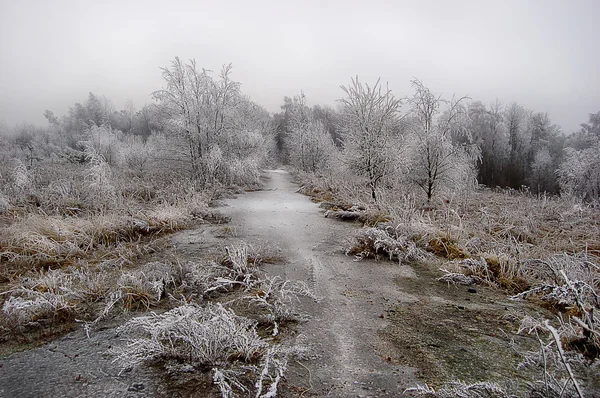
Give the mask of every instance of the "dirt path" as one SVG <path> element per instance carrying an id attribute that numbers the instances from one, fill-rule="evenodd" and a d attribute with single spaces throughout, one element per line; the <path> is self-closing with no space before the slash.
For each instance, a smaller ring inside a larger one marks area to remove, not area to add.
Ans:
<path id="1" fill-rule="evenodd" d="M 414 277 L 414 272 L 410 267 L 384 262 L 378 263 L 375 271 L 368 262 L 356 262 L 341 251 L 345 241 L 352 233 L 352 227 L 348 224 L 324 218 L 321 210 L 305 196 L 298 194 L 289 174 L 278 169 L 267 172 L 269 180 L 264 191 L 253 192 L 229 201 L 223 212 L 230 216 L 238 237 L 254 244 L 276 245 L 287 262 L 268 266 L 267 272 L 280 275 L 285 278 L 307 281 L 320 300 L 317 304 L 309 305 L 302 309 L 311 314 L 311 319 L 299 326 L 299 333 L 303 334 L 317 357 L 303 365 L 295 364 L 288 375 L 287 391 L 290 395 L 299 388 L 311 388 L 305 395 L 350 397 L 363 396 L 398 396 L 404 388 L 416 382 L 414 369 L 393 364 L 387 358 L 391 349 L 379 335 L 388 325 L 385 314 L 394 304 L 415 302 L 416 298 L 399 290 L 394 280 Z"/>
<path id="2" fill-rule="evenodd" d="M 284 261 L 263 266 L 268 273 L 306 282 L 320 299 L 318 303 L 303 300 L 300 310 L 310 315 L 309 321 L 293 327 L 290 333 L 294 333 L 310 346 L 314 357 L 307 361 L 292 363 L 281 386 L 279 395 L 285 397 L 366 397 L 401 396 L 404 389 L 421 381 L 438 386 L 447 380 L 460 379 L 468 382 L 522 380 L 530 376 L 515 370 L 519 359 L 510 348 L 509 340 L 520 338 L 509 331 L 516 326 L 508 321 L 510 312 L 538 311 L 530 306 L 510 301 L 498 291 L 477 287 L 477 293 L 469 293 L 465 287 L 450 287 L 436 280 L 442 260 L 433 258 L 424 264 L 402 265 L 386 261 L 355 261 L 341 252 L 357 225 L 323 217 L 322 210 L 307 197 L 296 192 L 297 188 L 286 171 L 267 171 L 268 181 L 264 190 L 238 196 L 221 209 L 232 221 L 226 226 L 204 226 L 175 234 L 172 238 L 174 255 L 182 261 L 223 252 L 222 246 L 241 239 L 254 246 L 261 245 L 277 249 Z M 105 352 L 113 345 L 123 343 L 114 329 L 132 315 L 124 314 L 105 323 L 88 338 L 82 329 L 38 348 L 0 358 L 0 397 L 160 397 L 207 396 L 206 385 L 194 384 L 186 390 L 177 387 L 177 383 L 187 386 L 187 378 L 176 372 L 145 366 L 120 371 Z"/>

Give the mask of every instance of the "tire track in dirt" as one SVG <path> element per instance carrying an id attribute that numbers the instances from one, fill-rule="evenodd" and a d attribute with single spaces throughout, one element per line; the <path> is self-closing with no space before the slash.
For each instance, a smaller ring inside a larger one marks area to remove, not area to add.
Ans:
<path id="1" fill-rule="evenodd" d="M 302 280 L 310 284 L 320 299 L 318 303 L 302 302 L 301 309 L 312 316 L 309 321 L 298 326 L 298 331 L 313 349 L 316 358 L 301 364 L 294 364 L 288 372 L 286 389 L 281 392 L 283 396 L 296 396 L 304 388 L 310 388 L 303 396 L 399 396 L 407 386 L 416 383 L 415 370 L 393 364 L 386 360 L 393 348 L 379 337 L 377 333 L 387 326 L 386 311 L 395 304 L 416 301 L 415 297 L 399 291 L 394 279 L 412 276 L 410 269 L 402 270 L 396 263 L 378 262 L 376 271 L 366 262 L 356 262 L 341 253 L 342 244 L 352 235 L 353 228 L 349 224 L 324 218 L 319 208 L 306 196 L 299 194 L 288 173 L 280 170 L 271 170 L 266 173 L 269 179 L 265 190 L 250 193 L 228 201 L 224 213 L 231 217 L 239 238 L 254 244 L 272 245 L 278 247 L 286 261 L 280 264 L 266 265 L 266 271 L 284 278 Z"/>

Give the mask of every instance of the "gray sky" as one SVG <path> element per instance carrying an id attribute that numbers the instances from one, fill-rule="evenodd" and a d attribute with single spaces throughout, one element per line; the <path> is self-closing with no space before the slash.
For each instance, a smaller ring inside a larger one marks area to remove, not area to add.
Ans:
<path id="1" fill-rule="evenodd" d="M 195 58 L 201 67 L 217 71 L 223 63 L 233 62 L 235 80 L 241 81 L 243 92 L 272 112 L 278 111 L 284 97 L 304 91 L 310 104 L 334 104 L 343 95 L 339 87 L 356 75 L 371 84 L 380 76 L 400 98 L 411 93 L 409 80 L 417 76 L 430 88 L 450 98 L 454 93 L 489 103 L 497 99 L 505 103 L 516 101 L 533 110 L 547 112 L 566 134 L 576 130 L 589 113 L 600 111 L 600 22 L 600 0 L 496 1 L 366 1 L 256 1 L 100 1 L 0 0 L 0 120 L 9 125 L 26 122 L 44 125 L 43 111 L 47 108 L 62 116 L 73 103 L 85 101 L 89 92 L 108 97 L 120 110 L 127 99 L 133 100 L 137 108 L 150 101 L 150 93 L 162 87 L 159 67 L 166 66 L 176 55 L 185 60 Z"/>

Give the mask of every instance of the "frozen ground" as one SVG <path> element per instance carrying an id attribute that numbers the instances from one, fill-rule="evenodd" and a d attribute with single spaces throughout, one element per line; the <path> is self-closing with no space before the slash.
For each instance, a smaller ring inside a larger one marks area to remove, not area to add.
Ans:
<path id="1" fill-rule="evenodd" d="M 319 298 L 319 302 L 303 301 L 300 309 L 311 316 L 308 321 L 291 327 L 285 338 L 295 338 L 311 347 L 312 359 L 291 364 L 279 394 L 285 397 L 331 396 L 336 397 L 400 396 L 405 388 L 420 382 L 437 384 L 450 379 L 461 379 L 469 382 L 527 377 L 513 370 L 519 359 L 509 347 L 513 326 L 506 315 L 515 311 L 532 311 L 493 290 L 478 288 L 476 293 L 468 293 L 465 287 L 449 287 L 437 281 L 439 260 L 434 260 L 429 264 L 401 265 L 385 261 L 357 261 L 343 254 L 343 247 L 357 225 L 323 217 L 322 210 L 307 197 L 299 194 L 288 173 L 280 170 L 266 171 L 267 181 L 264 190 L 246 193 L 228 201 L 221 210 L 232 219 L 227 226 L 204 226 L 173 235 L 178 257 L 195 257 L 226 244 L 228 239 L 243 240 L 254 246 L 266 246 L 284 260 L 265 266 L 268 273 L 307 282 Z M 80 330 L 44 346 L 0 359 L 0 397 L 138 397 L 205 396 L 206 386 L 198 385 L 185 393 L 171 388 L 178 376 L 161 373 L 150 367 L 140 367 L 120 373 L 105 353 L 110 346 L 120 342 L 113 329 L 125 319 L 115 319 L 91 335 L 91 340 Z M 225 227 L 228 237 L 222 238 Z"/>

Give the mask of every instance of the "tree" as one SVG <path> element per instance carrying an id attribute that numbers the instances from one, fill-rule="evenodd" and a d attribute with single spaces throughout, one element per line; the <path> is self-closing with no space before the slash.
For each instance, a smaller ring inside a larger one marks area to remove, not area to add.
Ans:
<path id="1" fill-rule="evenodd" d="M 600 144 L 597 143 L 594 147 L 581 150 L 578 151 L 572 148 L 565 148 L 565 159 L 557 171 L 561 192 L 577 196 L 587 201 L 599 203 L 600 195 Z"/>
<path id="2" fill-rule="evenodd" d="M 295 125 L 292 129 L 289 146 L 291 148 L 290 155 L 290 162 L 296 166 L 300 166 L 303 171 L 308 172 L 317 173 L 322 171 L 326 168 L 329 159 L 336 150 L 332 138 L 321 121 L 312 119 L 301 124 Z"/>
<path id="3" fill-rule="evenodd" d="M 377 202 L 377 190 L 379 182 L 391 172 L 396 155 L 393 145 L 395 127 L 399 120 L 398 113 L 402 101 L 397 99 L 388 88 L 383 90 L 378 79 L 373 87 L 361 83 L 357 76 L 349 86 L 340 86 L 347 96 L 338 101 L 342 104 L 339 129 L 343 138 L 344 159 L 351 170 L 361 177 L 365 177 L 373 200 Z"/>
<path id="4" fill-rule="evenodd" d="M 136 112 L 134 104 L 131 100 L 127 100 L 124 105 L 124 109 L 118 112 L 113 112 L 110 119 L 110 124 L 112 128 L 116 129 L 128 134 L 132 134 L 135 127 L 135 120 L 137 112 Z"/>
<path id="5" fill-rule="evenodd" d="M 446 186 L 462 187 L 465 182 L 472 183 L 475 163 L 479 157 L 479 150 L 476 145 L 472 145 L 470 133 L 467 128 L 468 124 L 468 117 L 464 104 L 467 97 L 446 101 L 424 86 L 420 80 L 414 79 L 411 83 L 415 91 L 414 95 L 407 100 L 411 107 L 409 114 L 412 122 L 412 127 L 407 141 L 407 155 L 409 159 L 408 172 L 413 183 L 426 193 L 428 202 L 440 188 Z M 440 109 L 441 105 L 447 105 L 447 109 L 443 113 Z"/>
<path id="6" fill-rule="evenodd" d="M 341 145 L 342 138 L 339 133 L 337 126 L 337 122 L 338 116 L 335 110 L 328 106 L 315 105 L 312 109 L 312 114 L 315 119 L 322 122 L 324 126 L 327 131 L 331 136 L 335 145 Z"/>
<path id="7" fill-rule="evenodd" d="M 506 182 L 506 174 L 505 172 L 508 142 L 501 103 L 497 101 L 489 106 L 489 108 L 479 101 L 476 101 L 469 104 L 468 111 L 471 133 L 473 137 L 473 142 L 477 144 L 481 150 L 481 159 L 478 166 L 478 182 L 490 186 L 505 186 Z"/>
<path id="8" fill-rule="evenodd" d="M 566 145 L 577 150 L 580 150 L 593 147 L 600 141 L 600 111 L 589 115 L 589 122 L 581 124 L 581 129 L 577 132 L 574 133 L 569 136 Z"/>
<path id="9" fill-rule="evenodd" d="M 192 172 L 197 178 L 201 172 L 201 159 L 207 151 L 207 143 L 205 137 L 209 136 L 208 129 L 208 124 L 203 118 L 203 107 L 209 100 L 209 77 L 206 70 L 199 71 L 194 60 L 188 64 L 183 64 L 177 56 L 169 68 L 162 68 L 162 74 L 167 87 L 153 93 L 153 98 L 160 102 L 163 116 L 169 125 L 169 129 L 184 139 L 187 145 Z"/>
<path id="10" fill-rule="evenodd" d="M 85 118 L 84 122 L 90 127 L 94 125 L 99 127 L 105 124 L 110 124 L 110 116 L 114 111 L 114 104 L 104 96 L 98 96 L 90 92 L 87 100 L 84 105 L 85 111 Z"/>
<path id="11" fill-rule="evenodd" d="M 170 67 L 162 69 L 166 86 L 161 90 L 154 92 L 153 96 L 159 103 L 159 107 L 165 128 L 185 144 L 187 156 L 190 162 L 192 176 L 202 184 L 217 182 L 238 183 L 248 183 L 248 176 L 255 180 L 259 177 L 257 171 L 260 163 L 265 161 L 266 147 L 260 147 L 258 156 L 240 150 L 238 143 L 248 139 L 257 145 L 267 145 L 267 137 L 270 133 L 270 116 L 260 107 L 241 94 L 239 82 L 231 81 L 232 65 L 224 65 L 217 79 L 213 79 L 208 70 L 198 68 L 194 59 L 185 65 L 179 58 L 175 58 Z"/>
<path id="12" fill-rule="evenodd" d="M 531 112 L 516 103 L 513 103 L 504 110 L 504 118 L 508 136 L 508 156 L 507 179 L 507 186 L 514 188 L 519 188 L 524 184 L 527 164 L 526 160 L 528 148 L 528 140 L 526 136 L 527 132 L 527 121 Z"/>
<path id="13" fill-rule="evenodd" d="M 554 193 L 558 192 L 558 185 L 555 172 L 559 166 L 561 161 L 564 138 L 562 135 L 558 126 L 552 123 L 550 118 L 547 113 L 533 113 L 529 120 L 530 142 L 528 156 L 529 168 L 527 181 L 535 193 L 546 192 Z"/>
<path id="14" fill-rule="evenodd" d="M 183 137 L 187 144 L 192 172 L 196 178 L 207 178 L 204 161 L 212 146 L 215 142 L 229 127 L 231 113 L 239 96 L 239 83 L 233 82 L 230 78 L 232 67 L 228 65 L 224 66 L 218 81 L 213 80 L 206 69 L 199 70 L 194 59 L 187 64 L 182 63 L 177 56 L 169 68 L 162 68 L 166 87 L 153 93 L 153 97 L 161 103 L 164 117 L 168 120 L 169 128 L 175 133 Z"/>
<path id="15" fill-rule="evenodd" d="M 579 143 L 585 142 L 585 146 L 581 149 L 569 147 L 564 149 L 564 159 L 557 171 L 558 181 L 562 193 L 575 195 L 587 201 L 599 203 L 600 195 L 600 112 L 597 113 L 589 115 L 589 123 L 583 123 L 580 131 L 574 135 L 581 139 Z"/>
<path id="16" fill-rule="evenodd" d="M 336 150 L 330 133 L 326 127 L 320 107 L 310 108 L 306 105 L 306 96 L 302 93 L 292 98 L 285 97 L 283 106 L 284 114 L 279 117 L 279 135 L 283 145 L 286 161 L 296 168 L 305 172 L 319 173 L 327 166 L 329 158 Z M 315 108 L 319 113 L 315 114 Z"/>

